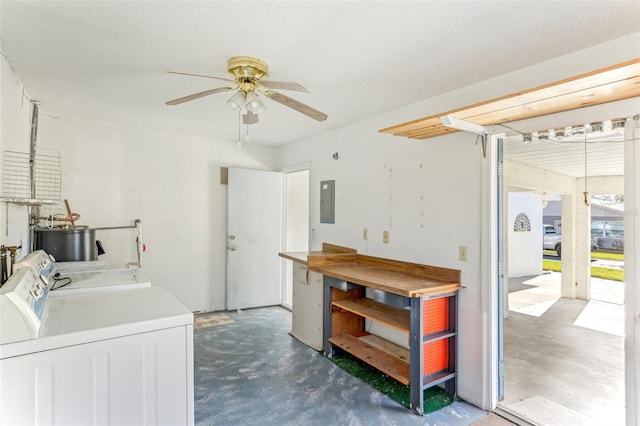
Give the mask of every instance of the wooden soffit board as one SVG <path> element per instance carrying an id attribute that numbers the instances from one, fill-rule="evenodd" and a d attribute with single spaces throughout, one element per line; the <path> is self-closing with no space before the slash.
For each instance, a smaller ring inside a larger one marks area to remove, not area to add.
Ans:
<path id="1" fill-rule="evenodd" d="M 379 130 L 379 132 L 416 139 L 426 139 L 459 131 L 443 125 L 440 116 L 450 115 L 486 126 L 505 123 L 622 100 L 640 96 L 640 58 L 633 60 L 559 81 L 472 105 L 407 122 Z"/>

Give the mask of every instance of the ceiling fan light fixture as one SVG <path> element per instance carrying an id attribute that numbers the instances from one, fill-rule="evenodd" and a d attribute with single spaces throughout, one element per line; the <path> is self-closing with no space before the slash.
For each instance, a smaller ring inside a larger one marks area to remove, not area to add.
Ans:
<path id="1" fill-rule="evenodd" d="M 247 112 L 247 113 L 242 116 L 243 120 L 243 124 L 247 124 L 247 125 L 251 124 L 255 124 L 259 122 L 259 117 L 258 113 L 254 113 L 250 111 Z"/>
<path id="2" fill-rule="evenodd" d="M 227 100 L 227 104 L 234 110 L 238 112 L 242 110 L 245 105 L 246 101 L 246 100 L 245 96 L 240 89 L 236 93 Z"/>
<path id="3" fill-rule="evenodd" d="M 258 96 L 254 91 L 249 91 L 246 95 L 246 107 L 247 111 L 254 113 L 260 113 L 265 109 L 264 105 Z"/>

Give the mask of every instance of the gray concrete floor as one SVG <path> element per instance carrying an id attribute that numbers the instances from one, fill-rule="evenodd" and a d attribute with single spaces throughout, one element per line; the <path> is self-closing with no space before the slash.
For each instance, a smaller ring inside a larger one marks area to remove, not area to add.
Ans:
<path id="1" fill-rule="evenodd" d="M 592 278 L 592 301 L 560 298 L 560 273 L 549 273 L 536 277 L 509 279 L 509 314 L 504 323 L 505 371 L 505 398 L 501 405 L 506 409 L 542 425 L 624 425 L 624 283 Z"/>
<path id="2" fill-rule="evenodd" d="M 290 336 L 291 312 L 278 307 L 272 307 L 224 314 L 229 321 L 222 321 L 217 325 L 197 329 L 194 333 L 195 367 L 195 418 L 198 425 L 370 425 L 468 425 L 480 420 L 489 421 L 484 411 L 460 401 L 423 417 L 417 416 L 359 380 L 345 373 L 315 351 Z M 505 321 L 505 399 L 501 405 L 508 410 L 543 425 L 624 425 L 623 283 L 593 279 L 592 301 L 560 299 L 560 274 L 552 273 L 540 276 L 510 280 L 510 315 Z"/>
<path id="3" fill-rule="evenodd" d="M 229 321 L 220 318 L 194 331 L 195 375 L 195 420 L 198 425 L 373 425 L 431 425 L 464 426 L 482 419 L 485 425 L 499 425 L 486 412 L 462 401 L 456 401 L 448 407 L 421 417 L 412 413 L 404 407 L 334 365 L 330 360 L 290 336 L 291 312 L 279 307 L 272 307 L 225 313 Z"/>

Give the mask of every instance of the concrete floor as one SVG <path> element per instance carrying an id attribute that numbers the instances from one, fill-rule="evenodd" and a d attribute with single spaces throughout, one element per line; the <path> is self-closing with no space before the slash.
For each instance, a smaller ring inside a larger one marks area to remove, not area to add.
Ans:
<path id="1" fill-rule="evenodd" d="M 299 342 L 288 334 L 291 327 L 291 312 L 279 307 L 270 307 L 223 314 L 231 321 L 218 317 L 212 323 L 194 331 L 195 373 L 195 419 L 197 425 L 354 425 L 432 425 L 463 426 L 482 420 L 484 425 L 503 425 L 495 421 L 497 416 L 487 416 L 486 412 L 462 401 L 456 401 L 450 406 L 421 417 L 412 413 L 404 407 L 337 367 L 318 352 Z"/>
<path id="2" fill-rule="evenodd" d="M 290 336 L 291 313 L 278 306 L 223 314 L 211 324 L 206 324 L 194 331 L 195 371 L 195 418 L 198 425 L 370 425 L 437 425 L 502 424 L 503 420 L 461 401 L 436 412 L 420 417 L 340 369 L 318 353 Z M 556 272 L 536 277 L 510 280 L 510 315 L 505 321 L 505 399 L 501 404 L 505 409 L 540 425 L 624 425 L 623 283 L 594 279 L 591 302 L 559 298 L 560 276 Z"/>
<path id="3" fill-rule="evenodd" d="M 549 273 L 536 277 L 509 279 L 509 314 L 504 324 L 505 370 L 505 398 L 501 406 L 538 424 L 545 425 L 624 425 L 624 283 L 592 278 L 592 300 L 588 302 L 583 300 L 560 298 L 560 273 Z"/>

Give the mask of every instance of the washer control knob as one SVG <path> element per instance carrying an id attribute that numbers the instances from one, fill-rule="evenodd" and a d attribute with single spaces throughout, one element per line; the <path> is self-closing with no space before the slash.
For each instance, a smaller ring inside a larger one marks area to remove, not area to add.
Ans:
<path id="1" fill-rule="evenodd" d="M 48 287 L 49 287 L 49 283 L 47 278 L 43 275 L 40 275 L 40 279 L 45 286 Z"/>

